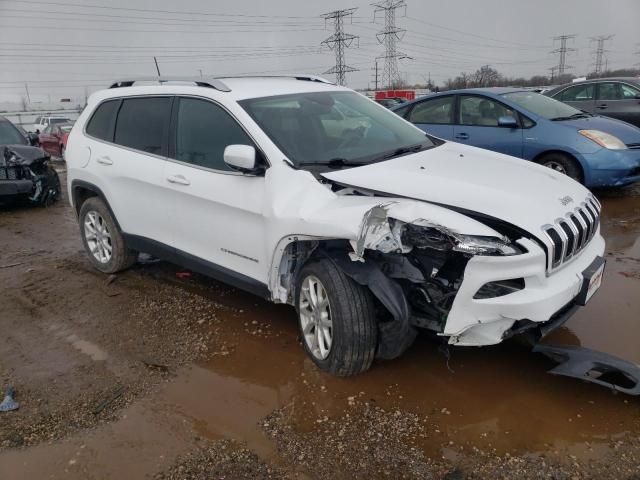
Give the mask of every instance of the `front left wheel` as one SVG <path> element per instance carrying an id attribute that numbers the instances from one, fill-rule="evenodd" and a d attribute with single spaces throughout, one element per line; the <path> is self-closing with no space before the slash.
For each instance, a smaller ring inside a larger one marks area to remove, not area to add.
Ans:
<path id="1" fill-rule="evenodd" d="M 296 303 L 300 333 L 305 351 L 321 370 L 339 376 L 354 375 L 368 370 L 374 360 L 377 341 L 377 326 L 374 300 L 370 291 L 347 276 L 329 260 L 323 259 L 306 265 L 299 273 L 296 292 Z"/>

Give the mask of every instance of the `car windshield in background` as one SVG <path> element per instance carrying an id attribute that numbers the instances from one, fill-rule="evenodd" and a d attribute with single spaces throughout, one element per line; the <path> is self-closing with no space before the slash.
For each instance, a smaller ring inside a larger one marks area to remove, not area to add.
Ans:
<path id="1" fill-rule="evenodd" d="M 351 92 L 314 92 L 250 99 L 239 102 L 265 132 L 296 166 L 314 164 L 339 166 L 364 164 L 386 159 L 435 146 L 425 134 L 409 124 L 395 114 L 386 110 L 359 94 Z"/>
<path id="2" fill-rule="evenodd" d="M 74 125 L 64 125 L 60 126 L 61 131 L 65 133 L 69 133 L 72 130 L 73 126 Z"/>
<path id="3" fill-rule="evenodd" d="M 501 95 L 521 107 L 533 113 L 545 118 L 552 120 L 562 120 L 581 117 L 582 116 L 588 116 L 590 115 L 575 108 L 556 100 L 534 92 L 519 91 Z"/>
<path id="4" fill-rule="evenodd" d="M 19 144 L 24 145 L 28 143 L 26 138 L 22 135 L 18 129 L 13 126 L 10 122 L 6 121 L 0 121 L 0 145 L 4 145 Z"/>

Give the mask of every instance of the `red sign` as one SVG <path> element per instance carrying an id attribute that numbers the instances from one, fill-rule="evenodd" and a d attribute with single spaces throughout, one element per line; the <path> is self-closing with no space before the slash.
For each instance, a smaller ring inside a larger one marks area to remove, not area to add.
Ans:
<path id="1" fill-rule="evenodd" d="M 406 100 L 413 100 L 416 98 L 415 91 L 411 90 L 388 90 L 384 91 L 379 91 L 375 92 L 375 100 L 379 100 L 387 98 L 402 98 Z"/>

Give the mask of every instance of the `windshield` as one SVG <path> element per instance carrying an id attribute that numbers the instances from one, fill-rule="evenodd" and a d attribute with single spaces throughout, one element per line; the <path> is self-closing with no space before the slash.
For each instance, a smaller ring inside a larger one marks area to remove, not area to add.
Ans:
<path id="1" fill-rule="evenodd" d="M 533 92 L 522 91 L 509 93 L 501 95 L 521 107 L 537 115 L 551 120 L 570 117 L 583 114 L 580 110 L 549 97 Z"/>
<path id="2" fill-rule="evenodd" d="M 67 123 L 70 121 L 68 118 L 51 118 L 50 120 L 50 124 L 54 124 Z"/>
<path id="3" fill-rule="evenodd" d="M 73 125 L 62 125 L 61 127 L 60 125 L 60 130 L 64 133 L 69 133 L 72 129 Z"/>
<path id="4" fill-rule="evenodd" d="M 354 92 L 333 91 L 327 92 L 302 93 L 244 100 L 239 103 L 292 162 L 298 166 L 307 164 L 334 165 L 364 164 L 411 152 L 402 149 L 418 150 L 435 146 L 425 134 L 396 115 L 382 108 L 363 96 Z"/>
<path id="5" fill-rule="evenodd" d="M 9 121 L 0 121 L 0 145 L 4 145 L 19 144 L 24 145 L 28 143 L 25 137 L 21 134 L 19 130 L 12 125 Z"/>

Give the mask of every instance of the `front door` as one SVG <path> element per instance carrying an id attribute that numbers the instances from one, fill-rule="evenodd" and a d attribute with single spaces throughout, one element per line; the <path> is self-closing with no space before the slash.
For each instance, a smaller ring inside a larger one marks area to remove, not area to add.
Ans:
<path id="1" fill-rule="evenodd" d="M 523 154 L 523 131 L 518 122 L 518 127 L 500 127 L 498 120 L 502 117 L 510 117 L 518 121 L 518 114 L 511 108 L 491 98 L 473 95 L 461 95 L 458 116 L 454 130 L 454 141 L 474 146 L 521 158 Z"/>
<path id="2" fill-rule="evenodd" d="M 176 99 L 172 123 L 172 145 L 170 149 L 171 160 L 166 165 L 164 177 L 166 183 L 170 222 L 173 230 L 173 245 L 179 252 L 207 262 L 206 267 L 218 269 L 222 272 L 235 272 L 266 284 L 269 269 L 263 216 L 265 189 L 265 176 L 244 175 L 233 170 L 224 162 L 223 155 L 226 146 L 236 144 L 256 146 L 247 133 L 227 111 L 215 103 L 206 99 L 184 97 Z"/>
<path id="3" fill-rule="evenodd" d="M 591 113 L 601 113 L 595 110 L 595 97 L 596 83 L 588 83 L 586 84 L 580 84 L 569 87 L 558 94 L 554 98 L 570 105 L 579 110 L 582 110 Z"/>

